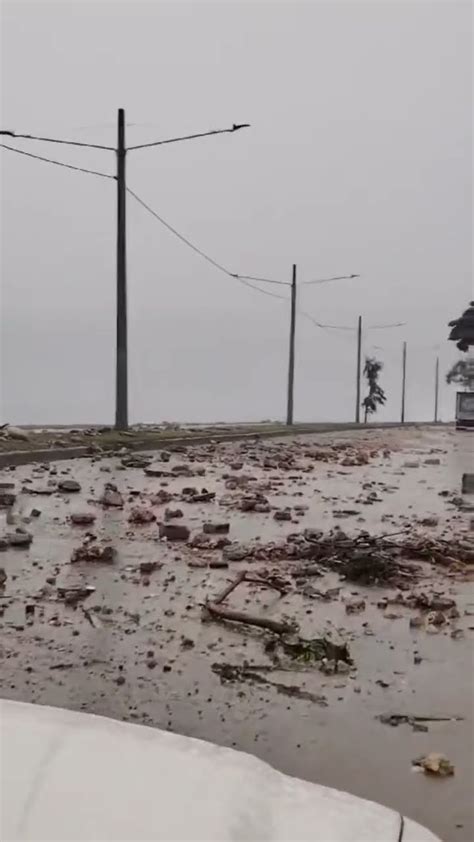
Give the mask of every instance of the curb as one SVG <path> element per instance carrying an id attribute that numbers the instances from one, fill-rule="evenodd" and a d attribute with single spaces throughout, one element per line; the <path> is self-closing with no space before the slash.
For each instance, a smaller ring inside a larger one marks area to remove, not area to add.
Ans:
<path id="1" fill-rule="evenodd" d="M 129 451 L 152 451 L 171 448 L 177 446 L 185 446 L 253 439 L 262 439 L 301 435 L 315 435 L 336 432 L 343 432 L 355 430 L 372 430 L 401 428 L 434 427 L 438 428 L 449 425 L 418 422 L 409 422 L 402 425 L 394 422 L 367 425 L 351 423 L 341 423 L 300 426 L 258 433 L 258 431 L 196 436 L 178 436 L 154 442 L 139 440 L 122 444 Z M 117 454 L 117 448 L 104 449 L 98 454 L 90 453 L 88 445 L 64 448 L 45 448 L 31 451 L 25 450 L 0 453 L 0 469 L 37 462 L 45 463 L 79 458 L 92 457 L 97 455 L 104 456 Z"/>

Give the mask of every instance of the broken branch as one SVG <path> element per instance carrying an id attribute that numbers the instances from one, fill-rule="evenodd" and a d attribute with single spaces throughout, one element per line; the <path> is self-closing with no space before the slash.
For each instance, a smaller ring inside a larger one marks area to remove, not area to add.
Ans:
<path id="1" fill-rule="evenodd" d="M 212 605 L 217 605 L 224 601 L 227 597 L 246 577 L 247 571 L 241 571 L 234 580 L 221 591 L 212 601 Z"/>
<path id="2" fill-rule="evenodd" d="M 213 616 L 222 619 L 234 622 L 238 622 L 266 629 L 278 635 L 290 634 L 294 631 L 294 627 L 286 623 L 282 623 L 268 618 L 263 618 L 226 608 L 220 605 L 216 605 L 215 602 L 207 602 L 205 606 L 206 610 Z"/>

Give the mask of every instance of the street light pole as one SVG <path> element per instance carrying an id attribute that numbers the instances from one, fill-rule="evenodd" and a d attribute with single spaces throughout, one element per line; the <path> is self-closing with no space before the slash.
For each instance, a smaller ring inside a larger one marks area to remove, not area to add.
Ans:
<path id="1" fill-rule="evenodd" d="M 358 425 L 360 422 L 361 392 L 361 366 L 362 344 L 362 316 L 359 316 L 358 323 L 357 355 L 357 365 L 356 398 L 355 421 Z"/>
<path id="2" fill-rule="evenodd" d="M 434 422 L 438 423 L 439 394 L 439 356 L 436 357 L 435 372 L 435 401 L 434 418 Z"/>
<path id="3" fill-rule="evenodd" d="M 291 304 L 290 327 L 289 352 L 288 384 L 287 399 L 287 418 L 286 422 L 287 426 L 293 425 L 294 417 L 294 379 L 295 357 L 295 339 L 296 317 L 296 299 L 297 295 L 296 284 L 296 266 L 294 263 L 293 267 L 291 287 Z"/>
<path id="4" fill-rule="evenodd" d="M 118 126 L 116 155 L 117 161 L 117 261 L 116 265 L 117 275 L 116 326 L 116 390 L 115 425 L 117 430 L 125 430 L 128 426 L 128 360 L 127 337 L 127 288 L 126 265 L 126 181 L 125 114 L 124 109 L 118 109 Z"/>
<path id="5" fill-rule="evenodd" d="M 117 290 L 116 313 L 116 392 L 115 425 L 118 430 L 125 430 L 128 426 L 128 362 L 127 339 L 127 288 L 126 265 L 126 177 L 125 114 L 124 109 L 118 109 L 117 146 L 115 147 L 14 132 L 6 129 L 0 131 L 0 135 L 9 137 L 111 151 L 115 151 L 117 163 L 116 170 L 117 192 L 117 241 L 116 268 L 117 272 L 116 283 Z M 141 144 L 129 147 L 128 151 L 137 150 L 228 133 L 233 133 L 249 126 L 250 124 L 234 124 L 230 128 L 213 130 Z M 31 157 L 61 166 L 110 178 L 115 176 L 75 166 L 35 155 Z M 22 154 L 29 155 L 29 153 L 7 146 L 7 148 Z"/>
<path id="6" fill-rule="evenodd" d="M 406 340 L 403 344 L 402 361 L 402 391 L 401 414 L 401 423 L 404 424 L 405 422 L 405 409 L 406 387 L 406 372 L 407 350 L 407 343 Z"/>

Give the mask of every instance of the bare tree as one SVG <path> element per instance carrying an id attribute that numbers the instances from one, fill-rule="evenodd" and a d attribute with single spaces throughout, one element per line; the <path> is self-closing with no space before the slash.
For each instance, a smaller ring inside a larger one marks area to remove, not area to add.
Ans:
<path id="1" fill-rule="evenodd" d="M 386 396 L 384 391 L 378 383 L 379 376 L 384 364 L 373 357 L 366 357 L 364 367 L 363 374 L 367 381 L 368 389 L 368 393 L 361 403 L 364 410 L 364 423 L 367 423 L 368 416 L 375 414 L 378 408 L 386 403 Z"/>

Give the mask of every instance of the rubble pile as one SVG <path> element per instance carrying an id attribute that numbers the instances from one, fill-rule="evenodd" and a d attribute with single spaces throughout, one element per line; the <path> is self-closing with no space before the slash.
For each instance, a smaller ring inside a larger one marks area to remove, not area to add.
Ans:
<path id="1" fill-rule="evenodd" d="M 88 562 L 86 563 L 97 562 L 111 564 L 115 558 L 115 549 L 109 545 L 103 545 L 96 543 L 92 540 L 86 540 L 82 545 L 74 550 L 71 556 L 71 563 Z"/>
<path id="2" fill-rule="evenodd" d="M 425 560 L 435 564 L 439 564 L 445 566 L 456 564 L 470 564 L 474 563 L 474 541 L 472 538 L 463 540 L 459 539 L 455 539 L 445 540 L 441 538 L 434 538 L 424 535 L 414 536 L 411 538 L 406 538 L 401 545 L 400 549 L 405 557 L 416 559 Z"/>
<path id="3" fill-rule="evenodd" d="M 396 541 L 388 536 L 378 536 L 363 532 L 357 536 L 349 536 L 339 529 L 325 533 L 312 529 L 307 529 L 302 533 L 289 534 L 285 541 L 253 544 L 245 547 L 232 544 L 226 548 L 225 555 L 228 560 L 253 560 L 266 562 L 305 561 L 312 563 L 292 569 L 292 575 L 298 578 L 316 575 L 328 567 L 346 580 L 364 585 L 395 584 L 405 587 L 418 577 L 419 567 L 404 560 L 424 560 L 443 565 L 468 564 L 474 562 L 474 542 L 462 541 L 447 541 L 426 536 L 405 537 Z"/>
<path id="4" fill-rule="evenodd" d="M 246 461 L 251 462 L 268 472 L 273 470 L 310 472 L 315 468 L 313 463 L 320 462 L 338 464 L 345 466 L 360 466 L 369 464 L 370 460 L 382 456 L 386 458 L 390 456 L 390 450 L 385 447 L 366 447 L 347 442 L 334 443 L 330 445 L 314 447 L 308 447 L 307 442 L 297 440 L 274 443 L 258 443 L 258 447 L 253 443 L 243 442 L 239 448 L 240 460 L 236 458 L 234 449 L 230 449 L 227 462 L 232 471 L 238 471 L 242 469 Z"/>
<path id="5" fill-rule="evenodd" d="M 129 517 L 129 523 L 136 524 L 146 524 L 156 521 L 156 516 L 152 510 L 143 506 L 137 506 L 132 508 Z"/>

